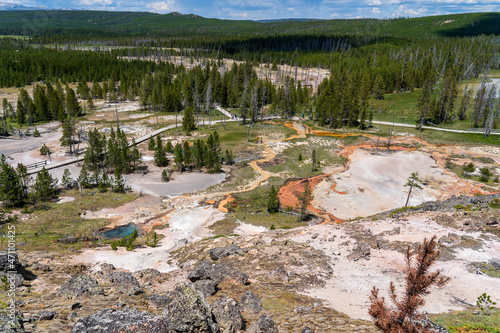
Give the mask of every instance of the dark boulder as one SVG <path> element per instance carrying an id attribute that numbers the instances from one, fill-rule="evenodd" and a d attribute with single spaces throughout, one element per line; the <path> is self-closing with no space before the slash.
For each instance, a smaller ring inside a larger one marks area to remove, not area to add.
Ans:
<path id="1" fill-rule="evenodd" d="M 214 248 L 209 251 L 209 254 L 212 260 L 218 260 L 235 254 L 244 255 L 245 251 L 245 250 L 240 248 L 239 246 L 232 244 L 229 245 L 224 247 L 220 247 Z"/>
<path id="2" fill-rule="evenodd" d="M 4 251 L 0 251 L 0 271 L 18 271 L 21 265 L 20 264 L 18 257 L 18 255 L 14 253 L 9 254 L 8 252 Z"/>
<path id="3" fill-rule="evenodd" d="M 242 329 L 243 327 L 243 319 L 239 310 L 239 306 L 238 302 L 234 299 L 229 297 L 223 297 L 212 303 L 212 313 L 216 321 L 219 328 L 219 333 L 233 333 Z"/>
<path id="4" fill-rule="evenodd" d="M 272 280 L 281 281 L 287 283 L 289 282 L 289 275 L 285 268 L 282 265 L 274 270 L 272 270 L 269 274 L 269 278 Z"/>
<path id="5" fill-rule="evenodd" d="M 311 328 L 307 327 L 305 327 L 302 331 L 302 333 L 314 333 L 314 332 Z"/>
<path id="6" fill-rule="evenodd" d="M 167 295 L 169 298 L 166 303 L 162 314 L 166 321 L 168 328 L 174 332 L 203 332 L 214 333 L 218 331 L 217 325 L 214 321 L 210 307 L 201 293 L 196 289 L 192 283 L 188 282 L 176 285 L 174 290 Z"/>
<path id="7" fill-rule="evenodd" d="M 71 333 L 142 333 L 148 333 L 152 332 L 159 333 L 170 333 L 163 318 L 160 316 L 147 312 L 142 312 L 134 309 L 126 310 L 103 309 L 90 316 L 80 319 L 72 328 Z"/>
<path id="8" fill-rule="evenodd" d="M 146 298 L 147 302 L 148 301 L 154 306 L 159 309 L 163 309 L 170 300 L 169 296 L 165 295 L 154 294 Z"/>
<path id="9" fill-rule="evenodd" d="M 160 282 L 162 278 L 162 275 L 158 270 L 149 268 L 147 269 L 141 270 L 133 273 L 132 275 L 138 280 L 142 283 L 151 282 Z"/>
<path id="10" fill-rule="evenodd" d="M 262 315 L 254 324 L 245 332 L 248 333 L 278 333 L 278 328 L 272 319 L 265 315 Z"/>
<path id="11" fill-rule="evenodd" d="M 199 280 L 194 282 L 194 285 L 197 290 L 201 292 L 206 297 L 213 295 L 217 292 L 218 281 L 208 280 Z"/>
<path id="12" fill-rule="evenodd" d="M 360 259 L 364 259 L 369 260 L 371 255 L 371 249 L 369 244 L 365 243 L 359 243 L 354 246 L 353 249 L 352 253 L 346 257 L 350 260 L 356 261 Z"/>
<path id="13" fill-rule="evenodd" d="M 81 295 L 91 296 L 104 295 L 103 287 L 99 286 L 98 282 L 94 279 L 85 274 L 73 278 L 63 284 L 56 294 L 60 297 L 69 298 L 73 298 L 77 297 Z"/>
<path id="14" fill-rule="evenodd" d="M 241 310 L 244 311 L 256 314 L 260 313 L 263 309 L 262 302 L 260 298 L 252 292 L 248 291 L 242 296 L 241 301 Z"/>
<path id="15" fill-rule="evenodd" d="M 36 314 L 36 318 L 40 321 L 53 320 L 56 314 L 56 312 L 54 311 L 43 311 L 37 315 Z"/>
<path id="16" fill-rule="evenodd" d="M 9 313 L 7 312 L 2 312 L 4 311 L 0 312 L 0 332 L 5 333 L 24 333 L 23 316 L 18 310 L 17 313 L 11 317 Z"/>
<path id="17" fill-rule="evenodd" d="M 129 295 L 137 295 L 143 293 L 143 291 L 139 283 L 136 278 L 132 276 L 132 274 L 124 272 L 114 272 L 109 275 L 109 280 L 113 285 L 115 289 L 118 293 L 121 293 Z"/>
<path id="18" fill-rule="evenodd" d="M 243 284 L 243 285 L 248 283 L 248 276 L 244 273 L 238 270 L 227 264 L 223 263 L 215 263 L 215 264 L 208 260 L 202 260 L 189 275 L 188 278 L 192 283 L 199 280 L 210 280 L 219 282 L 228 282 L 236 284 Z"/>

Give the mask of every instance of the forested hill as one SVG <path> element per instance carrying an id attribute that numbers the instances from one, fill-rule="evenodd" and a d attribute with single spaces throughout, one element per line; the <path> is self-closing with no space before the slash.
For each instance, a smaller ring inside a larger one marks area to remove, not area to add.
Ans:
<path id="1" fill-rule="evenodd" d="M 128 36 L 132 35 L 146 37 L 193 36 L 258 35 L 281 34 L 360 34 L 392 36 L 402 38 L 455 37 L 500 34 L 500 13 L 473 13 L 415 18 L 402 18 L 386 20 L 368 19 L 296 20 L 269 22 L 243 21 L 212 19 L 190 14 L 186 15 L 173 13 L 163 15 L 144 12 L 63 11 L 59 10 L 50 11 L 0 11 L 0 35 L 29 35 L 35 37 L 45 36 L 70 35 L 86 36 L 91 38 Z"/>

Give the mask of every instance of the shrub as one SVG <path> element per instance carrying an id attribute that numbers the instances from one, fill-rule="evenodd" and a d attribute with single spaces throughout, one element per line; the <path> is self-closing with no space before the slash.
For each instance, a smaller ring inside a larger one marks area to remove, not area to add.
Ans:
<path id="1" fill-rule="evenodd" d="M 159 239 L 158 234 L 155 232 L 151 232 L 147 237 L 145 244 L 150 247 L 155 247 L 158 245 Z"/>
<path id="2" fill-rule="evenodd" d="M 497 303 L 492 301 L 490 295 L 483 293 L 477 298 L 476 305 L 480 308 L 481 314 L 486 315 L 491 315 L 491 310 L 495 309 L 494 305 Z"/>
<path id="3" fill-rule="evenodd" d="M 475 171 L 475 167 L 473 163 L 471 162 L 469 163 L 464 163 L 462 167 L 463 171 L 468 172 L 473 172 Z"/>

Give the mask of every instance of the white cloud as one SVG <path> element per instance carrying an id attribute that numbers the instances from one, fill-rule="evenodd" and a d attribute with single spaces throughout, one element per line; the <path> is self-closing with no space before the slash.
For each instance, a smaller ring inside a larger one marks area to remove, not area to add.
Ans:
<path id="1" fill-rule="evenodd" d="M 80 4 L 83 5 L 91 6 L 96 5 L 106 5 L 104 6 L 111 5 L 113 2 L 113 0 L 81 0 Z"/>
<path id="2" fill-rule="evenodd" d="M 231 17 L 234 17 L 239 18 L 248 19 L 248 12 L 238 13 L 234 12 L 230 12 L 227 14 Z"/>
<path id="3" fill-rule="evenodd" d="M 367 3 L 367 5 L 372 6 L 381 6 L 390 5 L 399 4 L 402 2 L 399 0 L 368 0 Z"/>
<path id="4" fill-rule="evenodd" d="M 380 12 L 379 8 L 376 7 L 375 6 L 372 10 L 373 13 L 377 14 L 381 13 Z"/>
<path id="5" fill-rule="evenodd" d="M 166 13 L 179 10 L 179 8 L 173 0 L 166 0 L 168 1 L 155 2 L 147 4 L 146 7 L 147 8 L 154 12 L 159 13 Z"/>
<path id="6" fill-rule="evenodd" d="M 395 11 L 392 15 L 393 17 L 408 16 L 422 16 L 427 12 L 427 8 L 425 7 L 421 7 L 416 10 L 412 8 L 409 8 L 405 5 L 400 5 Z"/>

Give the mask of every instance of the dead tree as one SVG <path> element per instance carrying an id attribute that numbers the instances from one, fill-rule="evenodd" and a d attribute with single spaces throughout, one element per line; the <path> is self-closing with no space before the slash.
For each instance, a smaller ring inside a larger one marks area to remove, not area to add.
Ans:
<path id="1" fill-rule="evenodd" d="M 400 299 L 396 294 L 394 283 L 390 282 L 389 295 L 395 307 L 389 307 L 385 302 L 385 298 L 378 295 L 379 290 L 374 286 L 370 297 L 371 305 L 369 312 L 373 319 L 376 326 L 386 333 L 427 333 L 436 332 L 430 327 L 431 323 L 417 310 L 425 303 L 424 296 L 430 293 L 429 288 L 434 285 L 442 288 L 450 279 L 442 276 L 439 270 L 432 272 L 429 271 L 430 267 L 436 260 L 440 253 L 437 247 L 436 236 L 433 236 L 430 240 L 424 239 L 423 244 L 419 244 L 415 251 L 411 251 L 409 246 L 406 252 L 406 265 L 407 263 L 405 292 Z"/>

